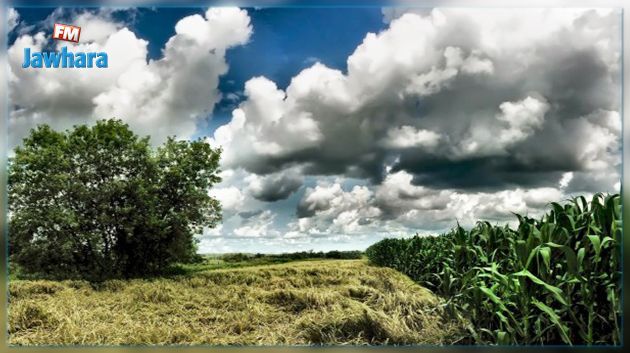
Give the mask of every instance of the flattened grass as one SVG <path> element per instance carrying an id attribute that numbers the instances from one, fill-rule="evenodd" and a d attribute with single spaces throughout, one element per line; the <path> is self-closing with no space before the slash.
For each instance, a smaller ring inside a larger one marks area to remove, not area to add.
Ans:
<path id="1" fill-rule="evenodd" d="M 443 315 L 438 297 L 395 270 L 368 266 L 364 260 L 323 260 L 198 272 L 193 275 L 159 279 L 113 280 L 96 286 L 80 281 L 14 281 L 10 282 L 9 337 L 11 345 L 141 345 L 145 344 L 164 345 L 172 344 L 249 345 L 362 344 L 435 344 L 450 343 L 460 332 L 459 327 Z"/>

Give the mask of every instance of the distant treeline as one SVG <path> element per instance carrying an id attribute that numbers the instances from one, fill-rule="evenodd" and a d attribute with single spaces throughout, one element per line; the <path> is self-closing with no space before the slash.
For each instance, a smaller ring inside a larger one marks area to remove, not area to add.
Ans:
<path id="1" fill-rule="evenodd" d="M 240 262 L 249 261 L 257 259 L 265 259 L 273 261 L 287 261 L 311 259 L 360 259 L 363 255 L 363 251 L 340 251 L 332 250 L 334 251 L 322 252 L 305 251 L 289 253 L 275 254 L 267 254 L 257 253 L 253 254 L 249 253 L 230 253 L 221 255 L 219 258 L 226 262 Z"/>

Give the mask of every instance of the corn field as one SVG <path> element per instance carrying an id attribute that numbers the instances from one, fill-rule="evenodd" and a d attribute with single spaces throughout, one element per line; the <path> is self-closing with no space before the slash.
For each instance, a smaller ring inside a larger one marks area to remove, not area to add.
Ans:
<path id="1" fill-rule="evenodd" d="M 621 246 L 622 234 L 620 196 L 596 194 L 589 203 L 585 197 L 577 197 L 565 204 L 551 203 L 550 210 L 540 220 L 518 215 L 518 226 L 514 229 L 508 226 L 496 226 L 486 222 L 478 222 L 470 231 L 458 226 L 447 233 L 436 237 L 415 237 L 404 239 L 385 239 L 368 248 L 366 253 L 371 264 L 395 268 L 447 299 L 446 308 L 465 324 L 468 330 L 462 343 L 499 344 L 564 344 L 571 345 L 620 344 Z"/>

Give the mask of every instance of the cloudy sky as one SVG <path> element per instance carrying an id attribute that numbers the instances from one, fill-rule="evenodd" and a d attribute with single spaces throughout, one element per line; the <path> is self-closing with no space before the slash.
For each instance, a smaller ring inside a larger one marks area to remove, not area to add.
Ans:
<path id="1" fill-rule="evenodd" d="M 513 219 L 512 212 L 539 216 L 549 201 L 560 201 L 572 195 L 619 191 L 621 159 L 620 76 L 621 62 L 621 11 L 604 9 L 462 9 L 372 8 L 231 8 L 93 9 L 9 8 L 10 146 L 16 146 L 34 125 L 45 123 L 59 129 L 114 116 L 127 122 L 141 135 L 151 135 L 156 145 L 172 134 L 182 139 L 202 138 L 223 149 L 223 182 L 210 192 L 224 204 L 224 223 L 199 235 L 201 252 L 278 252 L 304 250 L 363 249 L 381 237 L 438 233 L 459 223 L 467 227 L 480 219 L 502 224 Z M 37 70 L 21 68 L 24 46 L 36 51 L 62 47 L 50 38 L 55 21 L 82 26 L 81 41 L 75 51 L 107 51 L 110 68 L 97 70 Z"/>

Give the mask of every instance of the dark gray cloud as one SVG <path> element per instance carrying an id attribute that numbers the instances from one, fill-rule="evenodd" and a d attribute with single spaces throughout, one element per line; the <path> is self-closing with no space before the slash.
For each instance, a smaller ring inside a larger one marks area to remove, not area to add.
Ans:
<path id="1" fill-rule="evenodd" d="M 479 220 L 502 222 L 513 220 L 513 212 L 534 216 L 542 214 L 550 201 L 560 201 L 577 194 L 618 191 L 621 141 L 620 95 L 620 19 L 618 11 L 565 9 L 474 10 L 472 9 L 424 10 L 391 13 L 389 28 L 378 34 L 367 34 L 364 41 L 348 59 L 347 71 L 337 71 L 317 63 L 296 75 L 284 91 L 264 77 L 253 78 L 245 84 L 245 99 L 233 113 L 233 121 L 217 130 L 211 141 L 224 147 L 224 167 L 243 169 L 250 173 L 250 194 L 264 201 L 289 197 L 302 183 L 299 175 L 310 181 L 295 205 L 295 215 L 283 236 L 288 240 L 336 239 L 340 236 L 384 235 L 440 232 L 458 223 L 467 227 Z M 260 225 L 268 219 L 258 217 Z"/>
<path id="2" fill-rule="evenodd" d="M 602 168 L 614 171 L 619 166 L 609 155 L 619 154 L 618 133 L 608 125 L 608 115 L 619 111 L 619 65 L 620 45 L 618 12 L 529 9 L 496 13 L 491 16 L 482 11 L 448 9 L 421 14 L 408 14 L 392 21 L 390 28 L 375 36 L 370 34 L 348 60 L 348 71 L 344 73 L 316 64 L 297 75 L 285 92 L 263 77 L 250 81 L 245 90 L 246 100 L 234 113 L 239 116 L 215 135 L 215 142 L 226 145 L 227 165 L 242 167 L 256 174 L 275 173 L 297 165 L 305 175 L 335 175 L 370 180 L 379 185 L 387 175 L 386 168 L 393 164 L 392 172 L 403 171 L 411 173 L 415 185 L 466 190 L 497 191 L 507 188 L 556 186 L 563 174 L 570 171 L 588 173 Z M 271 200 L 288 196 L 290 192 L 271 184 L 256 197 Z M 593 129 L 603 141 L 590 144 Z M 306 209 L 298 207 L 298 214 L 308 214 Z M 291 190 L 298 183 L 288 183 Z"/>
<path id="3" fill-rule="evenodd" d="M 303 176 L 296 171 L 289 170 L 288 172 L 270 174 L 262 177 L 255 175 L 249 176 L 249 190 L 252 196 L 259 200 L 267 202 L 272 202 L 285 199 L 300 188 L 303 182 Z"/>

